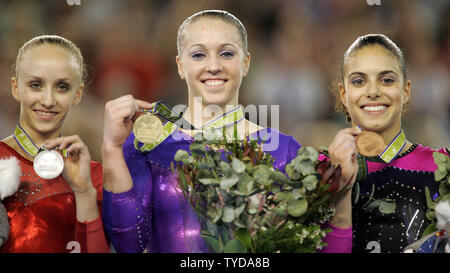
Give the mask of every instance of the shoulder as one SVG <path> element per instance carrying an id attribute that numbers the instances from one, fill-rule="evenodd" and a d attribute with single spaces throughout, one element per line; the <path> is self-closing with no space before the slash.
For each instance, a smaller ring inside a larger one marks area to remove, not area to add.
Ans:
<path id="1" fill-rule="evenodd" d="M 272 151 L 270 152 L 281 150 L 293 150 L 297 151 L 301 146 L 300 144 L 293 136 L 285 134 L 274 128 L 264 128 L 251 135 L 252 138 L 256 137 L 258 139 L 264 141 L 263 148 L 264 151 Z"/>

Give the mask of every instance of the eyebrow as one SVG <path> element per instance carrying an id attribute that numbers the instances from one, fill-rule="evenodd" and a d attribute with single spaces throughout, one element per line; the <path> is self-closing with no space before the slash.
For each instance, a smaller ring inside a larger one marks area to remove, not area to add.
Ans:
<path id="1" fill-rule="evenodd" d="M 240 48 L 237 45 L 229 43 L 223 43 L 225 44 L 220 44 L 220 46 L 218 47 L 222 48 L 226 46 L 231 46 L 235 48 Z M 202 44 L 196 44 L 192 45 L 189 49 L 191 49 L 197 46 L 203 48 L 204 48 L 206 47 Z"/>
<path id="2" fill-rule="evenodd" d="M 45 80 L 41 77 L 32 75 L 31 76 L 25 77 L 25 81 L 29 81 L 34 80 L 44 81 Z M 72 79 L 67 77 L 65 78 L 61 78 L 56 80 L 56 82 L 68 82 L 72 81 Z"/>
<path id="3" fill-rule="evenodd" d="M 398 75 L 395 71 L 389 70 L 385 70 L 379 73 L 378 74 L 378 75 L 383 76 L 387 74 L 392 73 L 396 75 L 397 77 Z M 367 74 L 362 72 L 352 72 L 352 73 L 347 76 L 349 77 L 353 75 L 356 75 L 367 76 Z"/>

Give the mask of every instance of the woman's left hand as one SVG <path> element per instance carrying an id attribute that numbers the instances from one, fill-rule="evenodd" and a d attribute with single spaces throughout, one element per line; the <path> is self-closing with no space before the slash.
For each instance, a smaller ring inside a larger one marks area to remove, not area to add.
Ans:
<path id="1" fill-rule="evenodd" d="M 93 189 L 90 173 L 90 166 L 91 158 L 87 146 L 82 141 L 78 135 L 74 135 L 72 136 L 66 136 L 46 141 L 45 144 L 47 149 L 52 149 L 56 147 L 61 151 L 65 149 L 68 153 L 67 158 L 64 158 L 64 165 L 63 176 L 68 183 L 75 194 L 80 193 L 87 193 Z"/>

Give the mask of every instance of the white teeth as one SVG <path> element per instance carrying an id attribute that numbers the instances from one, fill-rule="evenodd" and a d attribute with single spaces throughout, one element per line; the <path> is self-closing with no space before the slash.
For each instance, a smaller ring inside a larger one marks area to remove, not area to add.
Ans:
<path id="1" fill-rule="evenodd" d="M 387 107 L 384 105 L 380 105 L 376 106 L 364 106 L 363 109 L 365 111 L 381 111 L 386 109 Z"/>
<path id="2" fill-rule="evenodd" d="M 204 83 L 207 85 L 213 86 L 222 85 L 224 82 L 224 80 L 206 80 Z"/>
<path id="3" fill-rule="evenodd" d="M 38 111 L 35 111 L 39 113 L 39 115 L 48 116 L 52 116 L 57 114 L 54 112 L 48 112 L 36 110 Z"/>

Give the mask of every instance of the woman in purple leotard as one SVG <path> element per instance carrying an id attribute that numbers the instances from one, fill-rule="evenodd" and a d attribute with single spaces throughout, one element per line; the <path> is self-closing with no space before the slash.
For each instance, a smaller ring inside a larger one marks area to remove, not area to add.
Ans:
<path id="1" fill-rule="evenodd" d="M 177 150 L 182 149 L 189 151 L 196 130 L 185 130 L 167 122 L 164 128 L 165 136 L 158 144 L 143 150 L 143 144 L 135 140 L 135 136 L 131 132 L 133 121 L 140 109 L 151 109 L 154 105 L 134 98 L 128 95 L 107 103 L 105 108 L 104 139 L 102 150 L 104 169 L 104 192 L 103 215 L 106 230 L 117 252 L 204 252 L 209 251 L 200 236 L 200 227 L 197 218 L 178 189 L 176 179 L 169 169 Z M 285 164 L 295 157 L 300 146 L 294 138 L 286 135 L 273 128 L 263 128 L 245 119 L 238 103 L 239 88 L 242 80 L 247 74 L 250 63 L 250 55 L 247 50 L 247 40 L 245 28 L 237 18 L 225 11 L 210 10 L 197 13 L 185 20 L 178 32 L 178 55 L 176 59 L 180 78 L 186 81 L 189 97 L 188 106 L 182 116 L 196 128 L 211 127 L 217 128 L 225 126 L 228 133 L 232 134 L 232 125 L 236 125 L 241 139 L 247 135 L 271 138 L 262 147 L 275 158 L 274 167 L 284 171 Z M 328 245 L 325 252 L 349 252 L 352 239 L 350 190 L 344 197 L 336 202 L 336 215 L 329 223 L 333 230 L 326 238 Z M 356 155 L 356 148 L 353 135 L 359 134 L 359 130 L 347 129 L 338 133 L 330 149 L 331 161 L 342 166 L 343 170 L 342 187 L 350 185 L 354 182 L 357 170 Z M 209 111 L 225 113 L 211 117 Z M 228 119 L 230 113 L 235 113 L 238 118 Z"/>

